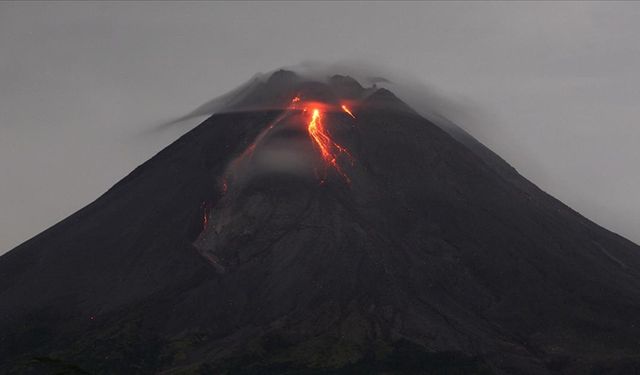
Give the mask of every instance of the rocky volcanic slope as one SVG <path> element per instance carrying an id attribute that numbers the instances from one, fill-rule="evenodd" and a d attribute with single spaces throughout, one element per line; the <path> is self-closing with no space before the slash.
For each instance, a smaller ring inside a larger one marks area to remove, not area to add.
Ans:
<path id="1" fill-rule="evenodd" d="M 411 110 L 388 90 L 365 89 L 348 77 L 334 77 L 327 83 L 307 82 L 292 73 L 280 71 L 230 104 L 233 111 L 214 115 L 128 175 L 95 202 L 0 258 L 0 373 L 74 373 L 331 374 L 335 373 L 444 374 L 631 374 L 640 372 L 640 247 L 592 223 L 525 180 L 490 151 L 477 152 Z M 339 111 L 327 111 L 322 119 L 336 141 L 348 149 L 355 162 L 343 165 L 348 181 L 331 167 L 306 174 L 256 166 L 263 154 L 289 139 L 307 156 L 319 150 L 297 124 L 304 113 L 282 119 L 284 108 L 295 95 L 329 104 L 348 99 L 356 118 Z M 276 120 L 286 125 L 272 136 L 260 136 Z M 226 180 L 234 173 L 242 168 L 245 177 Z"/>

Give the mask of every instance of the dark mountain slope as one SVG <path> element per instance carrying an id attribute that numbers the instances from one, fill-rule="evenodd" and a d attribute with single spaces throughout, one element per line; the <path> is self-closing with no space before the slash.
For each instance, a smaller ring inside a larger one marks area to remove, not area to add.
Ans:
<path id="1" fill-rule="evenodd" d="M 348 97 L 356 118 L 339 111 L 325 111 L 323 119 L 335 142 L 347 148 L 355 161 L 351 164 L 344 155 L 337 158 L 347 178 L 322 163 L 306 129 L 306 111 L 258 110 L 214 115 L 133 172 L 89 206 L 0 258 L 1 370 L 38 373 L 57 366 L 76 366 L 92 373 L 460 373 L 569 374 L 590 373 L 634 373 L 640 361 L 640 248 L 592 223 L 514 173 L 506 176 L 437 126 L 417 115 L 386 89 L 372 93 L 344 77 L 334 77 L 329 84 L 308 82 L 282 71 L 247 96 L 249 104 L 283 108 L 293 95 L 330 104 Z"/>

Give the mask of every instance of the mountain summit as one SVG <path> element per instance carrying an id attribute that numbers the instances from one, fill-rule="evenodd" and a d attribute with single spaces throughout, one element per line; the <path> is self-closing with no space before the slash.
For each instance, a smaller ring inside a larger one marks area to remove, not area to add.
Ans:
<path id="1" fill-rule="evenodd" d="M 441 126 L 423 118 L 387 89 L 365 86 L 345 75 L 315 81 L 285 70 L 254 80 L 221 100 L 223 108 L 139 167 L 94 202 L 0 258 L 0 373 L 185 374 L 373 374 L 628 374 L 640 371 L 640 247 L 584 218 L 528 181 L 501 159 L 454 125 Z"/>

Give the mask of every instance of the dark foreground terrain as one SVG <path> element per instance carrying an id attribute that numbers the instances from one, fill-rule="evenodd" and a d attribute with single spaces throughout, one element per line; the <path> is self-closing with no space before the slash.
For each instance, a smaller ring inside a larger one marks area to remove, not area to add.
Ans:
<path id="1" fill-rule="evenodd" d="M 349 77 L 334 77 L 327 83 L 307 82 L 294 74 L 280 71 L 230 101 L 229 108 L 245 109 L 216 114 L 147 161 L 93 203 L 0 258 L 0 373 L 196 374 L 640 374 L 640 247 L 589 221 L 527 181 L 503 161 L 467 135 L 451 133 L 416 114 L 386 89 L 363 88 Z M 345 175 L 324 162 L 306 131 L 305 112 L 296 111 L 284 118 L 286 104 L 295 96 L 332 105 L 348 99 L 355 118 L 342 111 L 327 111 L 322 119 L 336 142 L 348 149 L 353 161 L 343 154 L 337 160 Z"/>

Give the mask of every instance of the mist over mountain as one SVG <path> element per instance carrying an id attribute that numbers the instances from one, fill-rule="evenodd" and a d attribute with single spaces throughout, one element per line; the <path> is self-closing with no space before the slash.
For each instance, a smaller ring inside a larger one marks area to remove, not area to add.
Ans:
<path id="1" fill-rule="evenodd" d="M 596 225 L 527 181 L 502 159 L 451 122 L 431 111 L 408 106 L 376 76 L 367 82 L 345 75 L 311 77 L 285 69 L 253 78 L 228 95 L 199 107 L 190 116 L 213 115 L 125 177 L 96 201 L 0 258 L 0 371 L 8 373 L 82 373 L 319 374 L 348 373 L 449 374 L 628 374 L 640 371 L 640 247 Z"/>

